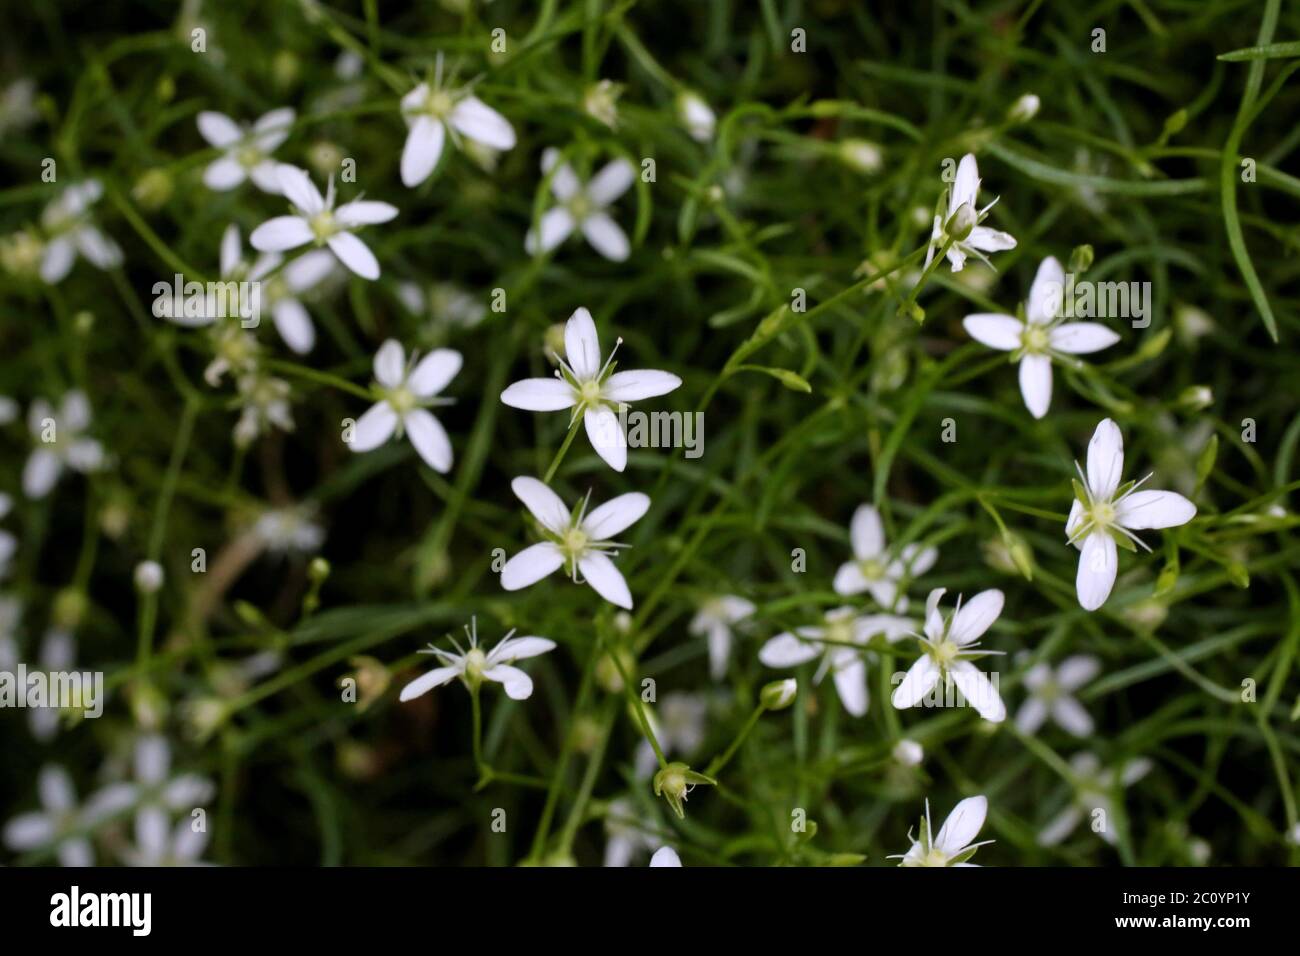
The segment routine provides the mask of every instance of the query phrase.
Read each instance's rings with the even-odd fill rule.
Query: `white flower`
[[[192,833],[191,812],[213,796],[213,786],[208,779],[193,773],[171,774],[171,746],[164,736],[145,733],[137,740],[134,751],[135,783],[120,783],[104,789],[109,799],[116,803],[135,803],[137,807],[135,819],[135,846],[123,850],[124,860],[133,865],[168,865],[194,862],[206,844],[206,833]],[[170,822],[173,813],[182,817],[173,834]],[[190,836],[183,836],[183,831],[190,831]]]
[[[293,552],[312,553],[320,549],[325,536],[323,528],[313,520],[316,510],[309,506],[287,506],[268,509],[258,517],[253,527],[253,533],[263,547],[272,552],[285,554]]]
[[[680,377],[664,371],[650,370],[614,372],[613,358],[622,342],[620,338],[603,365],[595,324],[588,310],[580,307],[569,318],[564,331],[566,358],[553,378],[526,379],[512,384],[501,393],[501,400],[510,407],[535,411],[553,411],[572,409],[571,424],[581,415],[592,447],[611,467],[620,472],[626,467],[627,441],[616,408],[635,401],[667,394],[682,385]]]
[[[335,258],[325,249],[312,250],[293,259],[281,269],[284,256],[274,252],[262,254],[250,265],[243,259],[239,228],[231,223],[223,235],[220,253],[220,274],[224,280],[244,280],[258,284],[259,305],[261,310],[270,310],[275,328],[287,346],[297,354],[307,354],[315,345],[315,329],[311,317],[299,298],[322,282],[335,268]]]
[[[821,656],[821,661],[813,682],[819,684],[829,670],[832,674],[837,692],[846,711],[853,716],[865,715],[869,701],[865,662],[862,656],[862,648],[875,634],[883,633],[890,642],[908,634],[913,622],[887,615],[859,616],[852,607],[841,607],[825,612],[821,625],[799,627],[793,632],[784,632],[768,640],[759,651],[759,661],[768,667],[781,668],[798,666]]]
[[[197,116],[198,131],[211,146],[225,150],[224,154],[205,169],[203,179],[206,186],[215,191],[231,190],[250,178],[261,191],[278,195],[282,191],[276,173],[277,164],[271,155],[287,138],[297,115],[292,108],[279,108],[266,113],[251,126],[239,124],[229,117],[217,111],[202,111]]]
[[[461,679],[472,692],[476,692],[483,680],[501,683],[509,697],[516,700],[526,700],[533,693],[533,681],[525,671],[509,665],[518,660],[539,656],[554,649],[557,644],[546,638],[534,636],[513,637],[514,628],[490,651],[485,653],[477,644],[476,618],[465,628],[469,641],[469,650],[464,650],[454,642],[457,654],[430,646],[418,653],[432,653],[443,665],[408,683],[401,691],[399,699],[405,703],[457,678]]]
[[[538,522],[546,540],[530,546],[512,557],[501,571],[501,582],[504,589],[514,591],[535,583],[562,567],[575,583],[579,583],[579,574],[602,598],[624,609],[632,609],[633,601],[625,579],[609,557],[627,546],[611,539],[644,516],[651,503],[649,497],[639,492],[623,494],[587,512],[590,492],[575,513],[568,508],[554,491],[535,478],[519,477],[512,481],[512,489]]]
[[[925,636],[915,635],[922,645],[923,653],[908,671],[891,698],[896,709],[906,709],[919,703],[942,678],[952,680],[970,705],[974,707],[983,719],[996,723],[1005,719],[1006,711],[998,690],[970,660],[999,652],[978,651],[978,640],[999,616],[1005,602],[1001,590],[991,589],[981,592],[963,606],[960,595],[954,612],[946,621],[937,606],[947,589],[934,589],[929,595],[926,609]]]
[[[963,325],[972,338],[991,348],[1011,352],[1019,361],[1019,378],[1021,391],[1026,407],[1036,419],[1044,417],[1050,407],[1052,388],[1052,359],[1069,362],[1064,356],[1092,353],[1109,347],[1119,341],[1119,335],[1102,324],[1094,322],[1067,322],[1061,317],[1064,288],[1064,272],[1058,260],[1049,256],[1039,265],[1026,306],[1026,322],[1005,314],[979,313],[965,316]]]
[[[1071,759],[1070,764],[1075,780],[1075,790],[1071,804],[1050,821],[1037,836],[1038,843],[1043,846],[1054,846],[1064,840],[1087,815],[1095,831],[1108,843],[1113,844],[1117,841],[1111,819],[1113,814],[1114,799],[1122,788],[1129,787],[1147,774],[1154,766],[1147,758],[1138,758],[1128,761],[1118,770],[1101,768],[1098,758],[1090,752],[1079,752]]]
[[[6,846],[18,853],[52,846],[56,851],[59,864],[66,867],[86,867],[95,865],[93,846],[86,832],[106,817],[125,807],[111,787],[91,796],[81,808],[77,805],[75,792],[71,779],[63,767],[56,765],[46,765],[41,768],[37,777],[37,788],[42,810],[20,814],[6,824],[3,835]]]
[[[703,602],[699,607],[689,626],[689,634],[707,637],[711,678],[716,681],[721,680],[726,674],[733,636],[732,626],[753,614],[755,606],[752,602],[736,596],[726,595],[712,597]]]
[[[1135,551],[1137,545],[1148,547],[1131,532],[1135,530],[1169,528],[1187,523],[1197,514],[1196,506],[1180,494],[1166,491],[1137,490],[1151,475],[1120,487],[1123,464],[1123,437],[1113,420],[1105,419],[1097,427],[1088,446],[1086,475],[1076,461],[1076,467],[1082,482],[1075,481],[1075,497],[1066,526],[1067,539],[1081,551],[1076,580],[1076,588],[1080,606],[1090,611],[1101,607],[1111,592],[1117,573],[1117,543]]]
[[[538,231],[530,229],[525,238],[525,250],[533,255],[555,249],[576,229],[580,230],[591,246],[606,259],[617,262],[626,260],[631,250],[627,236],[605,210],[631,186],[635,178],[635,169],[629,161],[620,157],[608,163],[587,183],[582,183],[568,163],[559,163],[560,151],[549,147],[542,156],[542,170],[545,175],[559,164],[550,180],[552,192],[559,204],[546,211],[541,217]]]
[[[854,560],[841,565],[834,578],[833,589],[840,595],[849,596],[868,591],[877,604],[888,610],[906,611],[909,599],[900,593],[902,580],[918,576],[933,566],[939,555],[934,547],[923,548],[915,544],[906,545],[895,558],[887,548],[879,512],[873,505],[863,504],[857,508],[851,521],[850,536]]]
[[[919,742],[905,738],[898,741],[892,751],[893,758],[904,767],[917,767],[924,761],[924,748]]]
[[[40,270],[41,279],[51,285],[59,283],[70,271],[79,253],[99,269],[105,270],[115,268],[123,262],[121,248],[97,228],[90,217],[90,209],[102,196],[102,186],[98,180],[91,179],[69,186],[45,208],[42,214],[42,226],[50,239],[44,249]]]
[[[423,81],[401,99],[402,114],[409,128],[401,159],[400,173],[403,184],[408,187],[414,187],[425,181],[437,166],[447,137],[459,146],[459,135],[497,151],[510,150],[516,145],[516,136],[512,126],[502,115],[471,94],[469,88],[449,89],[442,86],[442,55],[438,54],[435,77],[432,84]]]
[[[1067,657],[1055,671],[1045,662],[1038,663],[1025,674],[1024,685],[1031,693],[1017,713],[1015,720],[1018,730],[1027,735],[1035,733],[1049,716],[1061,727],[1078,738],[1091,735],[1094,726],[1091,717],[1071,693],[1093,679],[1100,672],[1100,662],[1094,657],[1083,655]]]
[[[715,132],[716,120],[714,112],[700,96],[692,91],[686,91],[679,94],[676,100],[676,106],[678,117],[692,138],[699,142],[708,142]]]
[[[375,386],[382,398],[358,419],[349,445],[354,452],[370,451],[385,443],[396,433],[399,437],[405,432],[421,457],[430,467],[441,473],[447,473],[452,466],[453,452],[450,439],[442,425],[426,406],[446,404],[451,400],[437,397],[461,369],[463,359],[459,352],[447,349],[434,350],[417,362],[414,352],[408,363],[401,344],[390,338],[382,344],[374,359]]]
[[[347,268],[362,278],[373,280],[380,276],[379,264],[369,247],[352,232],[363,226],[387,222],[398,216],[398,210],[388,203],[366,200],[355,200],[335,208],[334,178],[329,179],[326,196],[322,197],[305,170],[281,163],[277,168],[277,177],[281,190],[294,208],[295,215],[278,216],[263,223],[250,235],[250,244],[261,252],[283,252],[309,243],[328,247]]]
[[[708,708],[707,700],[700,694],[674,692],[665,695],[655,708],[646,712],[662,752],[666,755],[676,754],[689,758],[702,744],[705,737],[705,720]],[[651,777],[657,768],[657,755],[649,740],[643,738],[639,744],[635,759],[637,775],[643,778]]]
[[[665,846],[658,849],[652,856],[649,866],[654,867],[681,867],[682,865],[680,858],[676,851],[671,847]]]
[[[935,251],[942,247],[947,237],[946,227],[961,207],[966,205],[967,211],[962,214],[971,216],[974,224],[967,235],[955,237],[946,254],[954,273],[963,271],[968,255],[993,266],[982,253],[1005,251],[1016,247],[1016,239],[1009,234],[980,225],[997,199],[980,210],[977,205],[980,180],[974,155],[968,153],[961,159],[949,194],[946,217],[934,216],[931,239],[925,265],[929,266]]]
[[[257,372],[240,376],[237,383],[240,399],[241,415],[233,431],[234,439],[239,446],[246,446],[260,435],[274,427],[287,432],[295,430],[290,404],[291,388],[286,381]]]
[[[932,831],[929,808],[927,799],[925,817],[920,823],[918,838],[913,838],[909,830],[912,846],[905,855],[889,857],[902,860],[899,865],[905,867],[965,867],[978,866],[967,862],[978,848],[995,841],[972,842],[982,827],[987,815],[987,798],[981,795],[962,800],[955,806],[936,836]]]
[[[136,845],[122,849],[123,860],[126,864],[135,867],[184,867],[209,865],[199,859],[206,848],[209,838],[206,826],[200,828],[195,820],[185,816],[169,829],[165,819],[163,828],[145,830],[142,838],[138,833]]]
[[[147,560],[138,563],[134,571],[134,582],[137,589],[144,594],[154,594],[160,589],[164,581],[164,570],[157,561]]]
[[[57,482],[65,466],[82,473],[93,472],[103,463],[103,448],[98,441],[82,436],[92,420],[90,406],[84,393],[74,389],[63,396],[57,416],[47,400],[37,398],[28,409],[28,428],[38,444],[29,457],[24,468],[22,481],[25,494],[30,498],[37,499],[45,497]]]

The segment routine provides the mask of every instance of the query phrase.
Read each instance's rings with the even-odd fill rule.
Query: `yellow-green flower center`
[[[596,209],[588,197],[584,193],[580,191],[573,196],[567,203],[567,207],[574,220],[580,223],[590,216]]]
[[[600,383],[594,380],[586,380],[580,384],[577,390],[580,402],[589,406],[595,406],[600,402],[602,394],[602,388]]]
[[[432,117],[441,118],[449,114],[454,106],[454,99],[451,94],[443,90],[432,90],[426,99],[425,104],[425,109]]]
[[[406,386],[401,386],[389,392],[388,401],[391,407],[400,415],[410,411],[417,406],[417,398]]]
[[[332,211],[324,210],[310,218],[309,225],[317,243],[322,244],[338,231]]]
[[[590,541],[589,535],[580,528],[571,528],[563,535],[563,549],[574,557],[580,555],[587,547]]]
[[[885,571],[885,567],[884,563],[877,559],[873,558],[859,562],[860,571],[867,580],[878,580],[883,577]]]
[[[1022,335],[1022,345],[1026,352],[1033,354],[1040,354],[1047,351],[1050,344],[1050,338],[1048,330],[1043,326],[1033,323],[1028,323]]]

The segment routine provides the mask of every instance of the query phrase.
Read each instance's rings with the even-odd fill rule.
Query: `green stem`
[[[705,776],[715,777],[731,759],[735,753],[751,732],[767,708],[761,702],[753,711],[732,742],[724,752],[713,760],[704,771]]]
[[[543,483],[549,485],[582,424],[582,417],[575,417],[574,421],[570,427],[565,439],[554,457],[543,478]]]

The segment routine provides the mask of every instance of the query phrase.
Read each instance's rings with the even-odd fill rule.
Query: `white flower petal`
[[[626,437],[618,417],[609,406],[602,406],[595,408],[588,408],[584,413],[584,423],[587,434],[593,448],[602,459],[616,471],[621,472],[626,468],[627,456]]]
[[[528,547],[508,560],[501,572],[501,583],[504,590],[513,591],[526,587],[546,577],[564,565],[564,556],[555,545],[549,542],[542,542]]]
[[[56,765],[45,765],[38,771],[37,788],[42,806],[47,810],[59,812],[68,810],[75,806],[76,798],[71,779],[65,769]]]
[[[603,554],[589,551],[578,560],[578,567],[586,582],[603,598],[619,607],[629,610],[633,608],[633,601],[624,577],[609,558]]]
[[[313,216],[325,210],[325,200],[305,170],[286,164],[278,164],[277,169],[277,176],[282,194],[306,217]]]
[[[679,856],[673,848],[665,846],[658,849],[653,855],[650,862],[650,867],[681,867],[682,864]]]
[[[13,851],[22,852],[43,847],[53,840],[57,831],[54,820],[44,813],[25,813],[17,816],[8,821],[4,829],[4,843]]]
[[[398,421],[398,415],[386,401],[377,402],[357,420],[353,430],[353,435],[349,446],[353,452],[365,452],[375,449],[389,440],[395,431]]]
[[[434,470],[444,474],[450,471],[453,461],[453,450],[449,436],[437,418],[425,409],[413,409],[405,414],[403,421],[408,436],[422,459]]]
[[[338,257],[343,264],[360,277],[372,281],[380,276],[380,267],[378,261],[367,245],[352,233],[341,232],[333,234],[327,241],[328,246]]]
[[[861,593],[867,589],[869,583],[863,574],[859,564],[855,561],[843,563],[837,571],[833,581],[833,589],[838,595],[849,596]]]
[[[992,683],[974,664],[966,660],[957,660],[950,666],[949,671],[954,682],[968,703],[975,708],[980,717],[994,723],[1002,722],[1006,716],[1005,706],[996,687]]]
[[[989,589],[977,594],[957,611],[950,625],[949,634],[950,639],[960,646],[969,644],[981,637],[1001,613],[1004,605],[1004,593],[997,589]]]
[[[628,190],[635,180],[636,172],[634,167],[627,159],[619,158],[608,163],[588,182],[587,191],[588,197],[599,206],[607,206]]]
[[[1076,588],[1080,605],[1086,610],[1092,611],[1102,606],[1111,592],[1117,573],[1117,549],[1115,541],[1106,532],[1095,532],[1088,535],[1083,541],[1076,578]]]
[[[768,667],[777,668],[794,667],[808,662],[819,656],[823,650],[820,645],[802,640],[793,633],[786,632],[769,639],[760,649],[758,656],[761,663]]]
[[[400,213],[395,206],[385,202],[366,200],[357,200],[338,207],[335,213],[336,222],[348,229],[354,229],[361,226],[385,223],[392,220]]]
[[[1020,733],[1027,735],[1032,735],[1039,729],[1047,718],[1049,709],[1047,704],[1042,698],[1030,696],[1022,705],[1016,715],[1015,724]]]
[[[908,709],[920,702],[933,688],[940,677],[940,671],[928,654],[923,654],[909,669],[904,678],[895,689],[891,699],[893,706],[897,709]]]
[[[238,226],[232,223],[224,231],[220,245],[219,266],[221,277],[225,278],[231,276],[242,258],[242,251],[240,231]]]
[[[276,328],[281,337],[291,350],[300,355],[310,352],[314,346],[315,338],[314,325],[305,307],[297,299],[285,298],[278,301],[272,306],[272,317]]]
[[[59,458],[50,449],[38,448],[33,450],[25,465],[22,478],[23,489],[26,496],[32,499],[39,499],[45,497],[56,483],[62,468]]]
[[[76,256],[76,248],[71,238],[66,236],[62,236],[53,240],[46,245],[40,268],[40,278],[48,284],[57,284],[66,276],[73,266]]]
[[[862,717],[867,711],[869,700],[865,662],[858,653],[845,648],[843,653],[836,651],[833,669],[833,678],[838,695],[845,709],[851,716]]]
[[[1082,738],[1091,736],[1094,728],[1094,723],[1085,708],[1073,697],[1063,696],[1056,699],[1052,705],[1052,716],[1056,723],[1070,733],[1078,737]]]
[[[1086,471],[1089,491],[1095,500],[1110,501],[1119,485],[1123,467],[1123,439],[1119,427],[1108,417],[1098,424],[1088,446]]]
[[[563,534],[570,524],[570,510],[553,490],[536,478],[525,476],[514,478],[511,484],[512,490],[534,517],[549,531],[558,535]]]
[[[529,230],[525,238],[525,250],[531,255],[550,252],[561,244],[572,232],[575,226],[575,221],[567,208],[558,206],[546,211],[540,218],[538,231]],[[540,232],[540,243],[537,237]]]
[[[398,698],[402,702],[406,702],[422,695],[432,689],[444,685],[459,676],[462,672],[462,668],[458,666],[443,666],[430,671],[404,686]]]
[[[566,202],[574,197],[581,188],[580,182],[572,169],[567,163],[562,163],[556,170],[551,179],[551,187],[553,195],[562,202]],[[561,154],[557,149],[550,147],[543,151],[541,166],[543,174],[549,174],[559,160]]]
[[[197,126],[201,135],[210,145],[220,148],[227,148],[242,140],[244,132],[238,124],[231,118],[219,112],[213,111],[201,111],[196,118]]]
[[[1024,325],[1014,317],[993,313],[977,313],[966,316],[963,320],[963,326],[971,337],[985,346],[1003,351],[1015,351],[1021,347]]]
[[[488,106],[476,97],[469,96],[462,99],[456,106],[449,117],[449,122],[452,127],[468,138],[496,150],[510,150],[516,145],[516,137],[513,127],[500,113]]]
[[[633,492],[620,495],[594,509],[586,515],[582,523],[582,528],[593,540],[600,541],[610,540],[644,516],[652,502],[648,496],[639,492]]]
[[[861,561],[879,557],[884,552],[885,540],[882,523],[878,510],[871,504],[862,504],[855,511],[851,519],[850,532],[851,545],[854,556]]]
[[[1083,816],[1082,809],[1072,803],[1062,811],[1047,824],[1037,836],[1037,841],[1041,846],[1048,847],[1056,846],[1061,842],[1077,827]]]
[[[507,663],[539,656],[555,649],[556,643],[550,639],[534,636],[520,636],[506,639],[499,643],[486,657],[489,664]]]
[[[406,383],[413,393],[421,398],[428,398],[440,394],[458,373],[463,365],[463,355],[458,351],[444,348],[432,351],[417,363]]]
[[[502,683],[506,693],[513,700],[524,700],[530,697],[533,691],[533,683],[531,677],[525,672],[517,668],[504,664],[500,664],[483,671],[483,678]]]
[[[250,244],[259,251],[268,252],[279,252],[289,250],[313,241],[314,235],[308,222],[300,216],[279,216],[266,221],[256,228],[250,236]]]
[[[1032,284],[1026,306],[1026,315],[1029,322],[1039,324],[1046,324],[1061,314],[1064,292],[1065,275],[1060,262],[1054,257],[1048,256],[1040,264]]]
[[[1090,322],[1068,322],[1054,328],[1049,334],[1051,347],[1057,351],[1069,354],[1089,354],[1109,347],[1121,340],[1118,334],[1100,323]]]
[[[271,110],[262,116],[253,124],[254,140],[260,151],[268,153],[274,151],[286,140],[296,117],[294,108],[284,107]]]
[[[632,371],[616,372],[608,378],[603,389],[603,396],[609,401],[619,403],[631,402],[664,395],[681,386],[682,380],[677,376],[667,372],[655,370],[638,370]]]
[[[581,224],[582,231],[590,245],[606,259],[616,262],[624,262],[630,254],[630,242],[622,229],[607,213],[597,212],[586,217]]]
[[[224,191],[232,189],[244,182],[247,175],[243,166],[235,158],[228,156],[224,156],[217,159],[207,166],[203,175],[203,182],[210,189],[217,191]]]
[[[975,840],[986,819],[988,806],[986,798],[981,795],[962,800],[954,808],[945,821],[938,834],[934,837],[934,847],[949,856],[957,854]]]
[[[555,411],[572,407],[576,402],[574,390],[568,383],[556,378],[532,378],[513,383],[502,392],[501,400],[510,407],[534,411]]]
[[[1068,691],[1073,691],[1094,679],[1101,670],[1101,664],[1097,658],[1086,655],[1075,655],[1063,660],[1056,673],[1056,679],[1060,687]]]
[[[1026,407],[1034,418],[1039,419],[1044,418],[1050,407],[1053,378],[1051,360],[1047,355],[1025,354],[1019,362],[1019,384]]]
[[[403,383],[405,376],[405,357],[404,350],[400,343],[393,339],[387,339],[381,345],[375,356],[373,363],[373,371],[375,379],[386,388],[396,388]]]
[[[248,175],[258,189],[271,195],[281,195],[281,186],[278,174],[279,164],[272,160],[263,160],[248,170]]]
[[[136,780],[141,783],[150,785],[161,783],[170,770],[170,746],[166,739],[156,734],[146,734],[137,740],[133,754],[133,767]]]
[[[336,259],[325,249],[314,249],[303,254],[285,265],[282,273],[289,288],[296,293],[302,293],[312,288],[322,281],[334,270]]]
[[[950,196],[948,212],[950,216],[961,204],[968,204],[973,212],[977,211],[976,204],[980,183],[976,159],[973,154],[967,153],[960,160]]]
[[[403,185],[412,188],[421,184],[430,176],[438,164],[445,142],[445,130],[442,124],[429,115],[421,115],[415,119],[408,131],[400,162],[400,174]]]
[[[565,333],[565,342],[566,360],[579,379],[585,380],[593,378],[600,371],[601,355],[596,327],[589,311],[583,307],[578,307],[566,322]]]
[[[964,244],[983,252],[994,252],[1005,251],[1015,248],[1018,241],[1008,233],[982,226],[975,226]]]
[[[1174,492],[1153,490],[1141,490],[1128,495],[1116,507],[1116,517],[1119,524],[1126,528],[1135,530],[1148,529],[1160,529],[1184,525],[1197,514],[1197,507],[1185,497]]]

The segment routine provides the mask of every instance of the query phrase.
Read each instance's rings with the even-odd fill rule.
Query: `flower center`
[[[443,90],[432,90],[425,101],[425,110],[431,115],[440,119],[450,113],[454,105],[454,99],[451,94]]]
[[[961,647],[946,637],[934,645],[930,651],[933,661],[942,668],[946,668],[960,655]]]
[[[1088,512],[1088,516],[1095,529],[1106,529],[1114,523],[1116,516],[1116,510],[1110,502],[1095,502]]]
[[[338,231],[332,211],[324,210],[309,219],[309,225],[317,243],[322,244]]]
[[[1033,323],[1028,323],[1022,334],[1022,345],[1025,351],[1031,354],[1040,354],[1046,352],[1050,343],[1049,331],[1040,325]]]
[[[595,211],[596,207],[586,195],[585,193],[580,191],[573,196],[568,202],[567,207],[575,221],[581,223]]]
[[[416,396],[405,386],[400,386],[389,393],[387,399],[390,405],[399,415],[403,415],[417,406]]]
[[[263,155],[261,151],[254,146],[246,145],[239,148],[236,152],[236,158],[240,165],[246,169],[251,169],[259,164],[263,159]]]
[[[921,859],[918,865],[925,867],[946,867],[948,864],[948,858],[942,851],[937,848],[932,848]]]
[[[877,559],[872,558],[860,562],[859,566],[862,574],[868,580],[878,580],[883,577],[885,570],[885,565]]]
[[[600,403],[602,395],[602,388],[600,383],[594,379],[590,379],[582,382],[576,390],[581,403],[590,406],[594,406]]]
[[[486,656],[483,651],[477,648],[471,648],[465,658],[465,673],[471,682],[475,682],[481,680],[483,672],[486,668]]]
[[[853,643],[853,629],[851,623],[845,619],[827,622],[824,633],[824,640],[829,643],[841,645]]]
[[[571,556],[575,558],[582,554],[586,549],[590,541],[589,535],[580,528],[571,528],[564,535],[562,545],[563,549]]]

